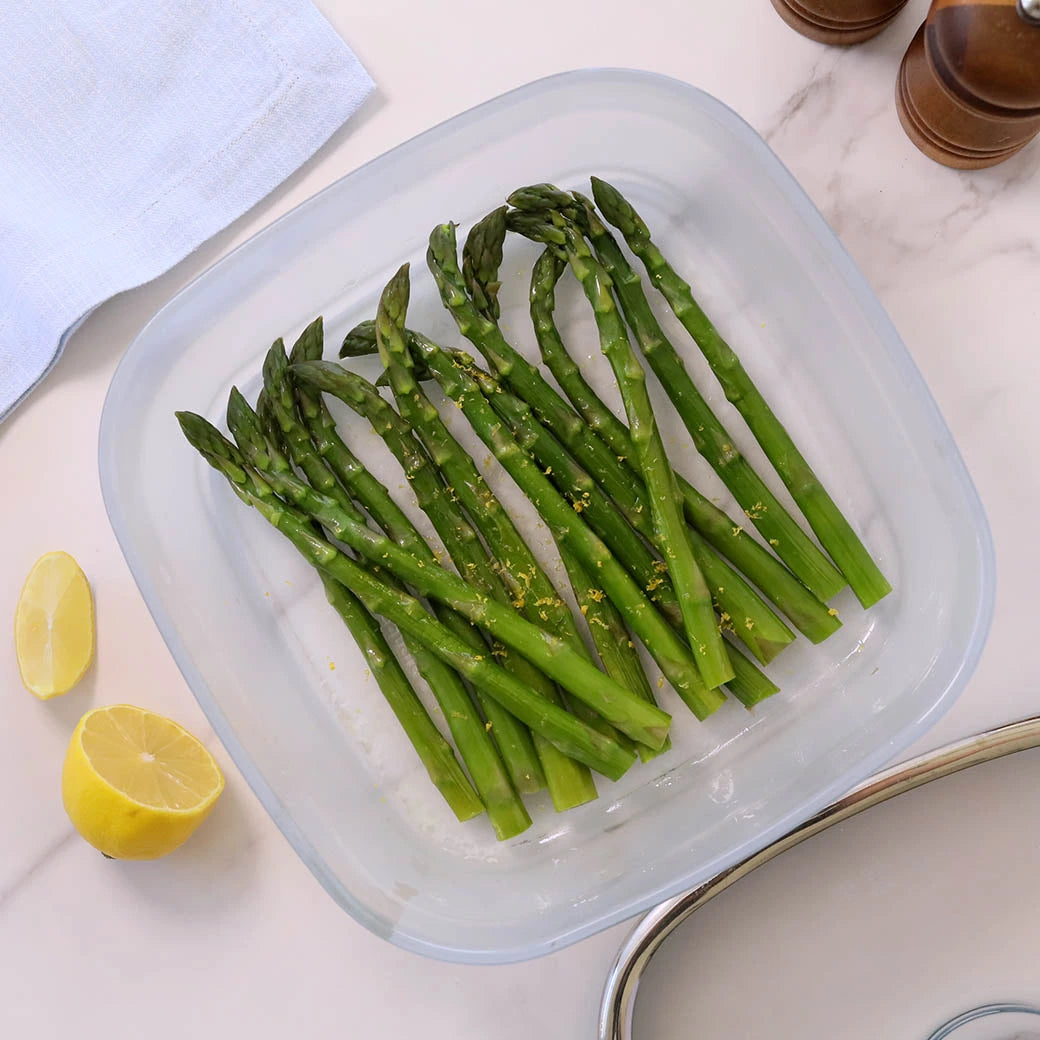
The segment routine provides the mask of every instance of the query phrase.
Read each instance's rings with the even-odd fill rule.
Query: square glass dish
[[[334,899],[367,927],[405,948],[446,959],[494,964],[542,955],[652,906],[764,846],[863,778],[924,732],[950,706],[978,660],[993,606],[993,558],[985,516],[957,450],[915,366],[877,300],[814,206],[762,140],[726,106],[684,83],[642,72],[593,70],[560,75],[525,86],[434,128],[331,185],[221,260],[161,310],[132,344],[113,378],[100,427],[100,474],[108,514],[141,592],[183,674],[234,760],[274,820]],[[277,336],[292,340],[317,313],[325,316],[327,358],[353,323],[372,316],[380,289],[400,262],[412,261],[413,303],[408,322],[453,345],[460,341],[423,264],[427,234],[439,221],[475,221],[522,184],[548,180],[585,189],[595,172],[627,193],[725,333],[880,562],[896,591],[867,613],[845,592],[837,601],[845,626],[821,647],[800,639],[768,668],[783,691],[750,713],[733,701],[701,725],[666,687],[660,701],[674,715],[673,750],[613,784],[599,779],[599,800],[560,816],[536,798],[532,829],[506,844],[496,844],[485,819],[458,825],[426,778],[313,574],[277,532],[239,502],[182,438],[173,412],[191,408],[220,423],[231,384],[255,398],[263,352]],[[533,246],[510,243],[504,267],[503,325],[513,342],[535,357],[525,300]],[[761,473],[779,485],[688,339],[659,307],[698,382]],[[563,333],[606,393],[610,385],[583,302],[570,285],[558,310]],[[662,424],[678,470],[725,504],[724,494],[655,386]],[[415,517],[402,475],[364,424],[337,409],[346,438]],[[487,472],[551,568],[556,559],[528,504],[492,465]],[[460,437],[469,432],[458,413],[449,416]],[[479,462],[487,453],[468,437]]]

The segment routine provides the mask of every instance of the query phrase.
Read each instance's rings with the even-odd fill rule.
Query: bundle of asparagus
[[[546,787],[558,812],[596,799],[593,771],[616,781],[640,758],[645,761],[668,751],[671,716],[658,705],[636,641],[693,714],[702,721],[724,704],[727,691],[748,709],[779,690],[762,669],[796,639],[794,629],[819,644],[841,626],[828,601],[848,583],[866,608],[891,591],[879,569],[732,350],[695,300],[692,290],[654,245],[645,224],[617,189],[593,177],[594,200],[544,184],[524,188],[473,227],[459,256],[454,224],[439,225],[430,236],[427,260],[443,304],[488,367],[405,326],[410,290],[408,265],[397,271],[380,296],[376,317],[346,334],[339,358],[378,354],[386,371],[377,386],[337,362],[325,361],[322,319],[306,327],[288,355],[278,339],[263,359],[263,389],[254,407],[233,387],[226,408],[229,439],[199,414],[178,412],[183,434],[240,498],[282,532],[318,573],[328,600],[349,629],[425,769],[459,821],[486,813],[500,841],[522,833],[532,822],[523,798]],[[823,546],[812,540],[733,444],[656,320],[636,272],[605,224],[614,224],[703,355]],[[537,510],[555,541],[580,614],[575,614],[423,387],[434,380]],[[771,551],[674,471],[652,406],[643,359],[663,384],[696,447],[724,481]],[[541,357],[563,395],[508,341],[499,323],[499,271],[509,230],[546,245],[531,274],[531,316]],[[581,285],[623,403],[625,422],[597,396],[568,352],[554,318],[556,285],[569,269]],[[434,547],[350,449],[321,395],[335,396],[370,424],[403,469],[417,505],[430,520],[447,554]],[[442,734],[393,652],[376,616],[397,629],[447,724],[452,743]]]

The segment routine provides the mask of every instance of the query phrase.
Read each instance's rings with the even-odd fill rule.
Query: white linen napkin
[[[0,422],[52,368],[73,328],[104,299],[155,278],[259,201],[307,159],[356,110],[374,85],[351,51],[308,0],[19,0],[0,7]]]

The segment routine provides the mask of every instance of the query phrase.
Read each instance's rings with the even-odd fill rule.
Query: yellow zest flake
[[[630,640],[627,641],[627,646],[631,649],[635,649],[635,647],[634,643]]]
[[[609,631],[609,626],[598,617],[594,617],[590,620],[590,624],[597,624],[601,627]]]
[[[485,723],[485,728],[486,732],[490,732],[493,728],[493,724],[490,720]]]
[[[508,651],[504,647],[498,646],[492,650],[492,655],[497,657],[504,658],[508,656]]]
[[[749,631],[753,629],[755,624],[751,618],[745,618],[745,626]]]
[[[663,584],[663,579],[658,577],[651,580],[646,586],[646,591],[651,593]]]
[[[622,455],[618,455],[617,458],[618,462],[621,463],[625,462],[627,457]]]
[[[756,502],[752,508],[744,511],[746,516],[753,520],[761,519],[766,511],[767,507],[760,502]]]
[[[455,407],[460,410],[463,408],[463,402],[461,398],[454,401]]]
[[[735,537],[739,536],[744,530],[742,526],[737,525],[732,528],[732,535]]]
[[[664,678],[659,676],[657,680],[657,685],[659,689],[663,689],[664,685]]]
[[[768,544],[775,547],[780,545],[780,543],[778,539],[773,538],[768,540]]]
[[[479,661],[483,661],[484,659],[484,655],[483,655],[477,654],[479,655],[475,655],[475,660]]]
[[[831,608],[828,610],[828,614],[833,617],[838,617],[839,613],[835,608]]]
[[[552,468],[553,467],[549,466],[544,470],[544,474],[548,476],[552,474]]]
[[[540,609],[539,613],[539,617],[544,621],[548,621],[548,615],[546,611]]]
[[[552,597],[543,597],[535,601],[535,605],[540,607],[543,606],[555,605],[558,601]]]
[[[598,603],[602,602],[605,597],[603,590],[590,588],[588,591],[588,596],[594,601]]]
[[[580,611],[583,616],[587,616],[588,612],[588,606],[589,605],[585,604],[580,606]]]
[[[331,671],[335,671],[336,669],[336,665],[334,661],[330,661],[329,664],[329,670]]]
[[[515,609],[520,610],[525,606],[525,599],[522,597],[518,597],[513,600],[512,606],[513,605]]]
[[[597,568],[602,568],[603,564],[601,560],[597,560],[596,564]]]
[[[666,573],[668,569],[666,564],[662,561],[658,560],[653,562],[653,567],[656,572],[661,574]]]

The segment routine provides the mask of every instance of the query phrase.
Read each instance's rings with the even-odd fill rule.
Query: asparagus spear
[[[541,380],[544,396],[534,398],[536,412],[548,428],[559,434],[576,459],[598,480],[604,475],[600,462],[615,470],[615,480],[600,480],[605,488],[612,487],[611,497],[632,525],[646,534],[644,524],[649,518],[645,502],[645,491],[626,463],[635,456],[628,431],[595,394],[566,354],[561,340],[558,347],[570,363],[565,367],[546,356],[548,367],[588,425],[581,424],[575,429],[554,424],[554,405],[571,412],[550,385]],[[814,643],[820,643],[842,626],[836,611],[830,611],[771,554],[718,507],[677,475],[687,520],[713,549],[728,559],[754,583],[768,599],[790,619],[796,628]],[[366,356],[376,351],[374,322],[366,320],[347,333],[340,357]],[[587,450],[591,440],[589,426],[602,434],[606,425],[595,417],[606,413],[615,419],[625,440],[603,453],[603,444],[597,452]],[[540,339],[546,313],[551,317],[551,305],[548,312],[541,308],[535,320]],[[415,380],[433,377],[416,367]],[[728,587],[725,581],[716,582],[709,577],[712,588]],[[707,572],[711,565],[698,556],[698,564]],[[536,380],[540,378],[535,368],[531,370]],[[517,390],[515,379],[509,382]],[[521,366],[527,363],[518,356]],[[536,303],[532,297],[532,314]]]
[[[519,834],[530,825],[530,818],[515,791],[501,759],[480,718],[474,710],[460,676],[409,634],[402,632],[405,644],[443,713],[465,763],[487,808],[492,825],[500,841]],[[265,388],[263,402],[267,430],[236,388],[232,388],[227,409],[228,424],[243,454],[261,472],[291,474],[291,466],[281,449],[282,440],[269,390]],[[301,459],[301,452],[307,453],[306,446],[297,443],[294,458]],[[308,467],[317,473],[321,464],[308,457]],[[333,579],[319,570],[327,590]],[[383,580],[391,583],[393,579],[383,575]]]
[[[737,567],[814,643],[822,642],[841,626],[836,612],[830,611],[773,556],[679,474],[675,474],[688,521],[698,535]],[[576,410],[621,459],[631,460],[635,454],[628,429],[599,398],[568,353],[553,318],[556,282],[565,266],[552,249],[545,250],[533,269],[530,300],[531,313],[542,358]],[[641,496],[631,494],[627,502],[618,503],[630,521],[638,527],[644,515]],[[724,575],[712,576],[710,560],[698,555],[698,562],[713,589],[730,586]],[[741,617],[740,613],[724,607],[732,616]],[[696,553],[700,539],[695,537],[693,543]],[[360,347],[362,337],[355,339]]]
[[[381,691],[415,749],[433,782],[460,820],[466,820],[481,814],[484,807],[458,762],[450,745],[435,726],[415,692],[375,620],[347,588],[324,573],[319,572],[329,602],[349,629]],[[248,409],[242,415],[240,429],[243,440],[252,436],[265,454],[269,451],[255,415]]]
[[[562,709],[542,699],[484,655],[476,655],[417,600],[371,573],[314,531],[306,514],[277,496],[274,485],[307,487],[294,478],[285,478],[273,470],[263,476],[249,466],[241,452],[205,419],[189,411],[176,414],[187,439],[213,467],[225,476],[241,499],[258,510],[270,523],[286,534],[305,558],[351,590],[371,612],[387,618],[405,634],[412,636],[474,685],[493,691],[499,701],[533,730],[546,736],[568,755],[617,780],[633,762],[634,756],[608,737],[596,732]],[[336,508],[331,499],[324,499],[330,508]],[[311,488],[306,490],[320,498]]]
[[[276,493],[298,507],[342,542],[426,595],[445,603],[520,653],[632,738],[658,748],[666,737],[670,716],[644,703],[606,676],[564,642],[532,624],[510,609],[489,599],[453,573],[440,566],[429,566],[364,524],[342,508],[338,502],[291,475],[271,472],[264,477]]]
[[[415,442],[409,431],[407,437],[391,438],[420,507],[429,516],[458,570],[481,591],[507,605],[511,601],[507,591],[490,565],[479,537],[450,497],[422,449]],[[537,752],[533,767],[543,773],[556,811],[564,811],[596,798],[596,788],[588,768],[568,758],[544,738],[535,733],[533,744],[524,726],[486,696],[480,704],[492,727],[492,734],[499,746],[531,748],[531,758]],[[397,543],[431,564],[436,562],[433,552],[405,514],[394,503],[389,510],[382,498],[390,499],[385,489],[357,462],[357,466],[376,484],[377,494],[353,484],[363,505]],[[559,695],[553,683],[529,661],[496,643],[491,651],[504,667],[540,695],[559,704]],[[301,400],[307,400],[326,414],[313,379],[307,379],[305,359],[320,359],[321,348],[311,343],[293,351],[294,369]],[[502,753],[508,767],[516,755]],[[372,394],[386,409],[390,408],[372,389]],[[470,632],[476,632],[467,622],[463,623]],[[482,640],[476,652],[483,652]]]
[[[791,570],[824,602],[845,586],[841,575],[794,521],[746,460],[693,383],[674,348],[669,343],[649,307],[634,272],[625,275],[619,266],[607,265],[627,319],[646,358],[674,403],[698,451],[709,462],[751,519]],[[526,236],[564,246],[567,240],[566,232],[549,221],[562,211],[554,210],[542,215],[517,210],[510,216],[510,227]],[[532,186],[510,197],[528,205],[540,186]],[[595,214],[585,214],[582,218],[588,225],[595,221]],[[599,245],[599,238],[590,230],[590,237]]]
[[[681,278],[653,243],[647,226],[620,192],[603,180],[592,177],[593,194],[606,219],[621,231],[631,249],[641,259],[651,280],[700,349],[730,401],[741,414],[821,542],[852,587],[863,606],[868,608],[892,590],[873,559],[742,365],[738,357],[696,301],[689,284]],[[663,340],[660,349],[665,356],[659,364],[672,374],[683,367],[673,347]]]
[[[593,533],[501,424],[473,381],[433,344],[425,342],[416,347],[441,386],[466,415],[474,429],[536,506],[557,539],[567,543],[589,572],[600,578],[608,595],[658,663],[675,689],[697,715],[703,719],[723,703],[724,696],[702,684],[691,652],[673,632],[601,539]],[[444,225],[431,236],[430,266],[442,288],[442,298],[451,298],[455,290],[444,267],[449,262],[457,273],[453,244],[446,253],[444,234],[453,242],[454,230]]]
[[[736,675],[727,685],[727,689],[746,707],[750,709],[763,700],[779,692],[779,687],[767,676],[742,654],[734,644],[732,633],[725,633],[729,642],[730,659]]]
[[[683,624],[675,591],[670,583],[665,569],[598,485],[578,465],[565,449],[532,415],[527,404],[505,390],[490,376],[475,366],[465,366],[468,374],[476,381],[495,410],[556,485],[572,502],[574,507],[621,561],[672,623]],[[794,635],[735,571],[711,552],[695,532],[689,532],[698,560],[710,582],[724,625],[732,621],[733,630],[763,664],[767,664],[794,639]],[[453,355],[460,366],[465,364]]]
[[[721,685],[734,676],[716,623],[708,586],[693,554],[678,501],[678,489],[647,390],[645,374],[628,339],[628,334],[614,299],[609,278],[575,228],[558,213],[553,218],[565,234],[564,253],[590,304],[599,330],[601,347],[611,366],[624,403],[639,470],[643,477],[651,507],[654,541],[665,560],[682,611],[686,633],[695,655],[702,678],[710,688]]]
[[[491,321],[498,322],[500,315],[500,309],[497,298],[500,285],[498,274],[503,258],[503,244],[505,236],[507,207],[501,206],[476,223],[467,238],[463,251],[462,275],[477,311]]]
[[[580,653],[587,653],[574,618],[520,533],[469,455],[453,436],[418,383],[418,366],[423,363],[392,338],[386,342],[400,417],[377,396],[367,392],[359,376],[343,369],[338,377],[324,365],[322,374],[331,380],[328,390],[336,394],[341,387],[363,396],[365,407],[386,407],[378,414],[387,422],[403,421],[405,431],[413,431],[422,441],[437,468],[444,474],[451,492],[469,515],[489,546],[500,574],[512,592],[514,605],[535,623],[547,626]],[[372,349],[377,350],[374,322],[364,322],[348,335],[371,340]]]
[[[342,486],[365,508],[375,521],[396,543],[422,559],[435,562],[433,551],[386,489],[353,454],[336,431],[334,421],[318,395],[301,386],[295,385],[299,416],[308,430],[312,444]],[[475,693],[483,715],[491,725],[492,736],[517,792],[532,793],[546,786],[547,782],[530,732],[483,691],[477,689]],[[434,607],[435,615],[478,653],[486,653],[487,647],[481,634],[461,616],[437,603]],[[291,360],[321,357],[323,346],[323,325],[320,316],[306,328],[294,345]],[[279,370],[279,392],[284,393],[289,387],[289,371]],[[523,681],[532,684],[532,675],[515,662],[507,661],[506,666],[513,670],[520,666]],[[550,746],[549,756],[560,756],[559,752]]]
[[[606,672],[645,700],[657,703],[646,675],[638,651],[622,618],[608,598],[596,586],[580,562],[566,546],[561,545],[560,552],[580,609],[586,619],[592,639]],[[670,737],[660,750],[649,749],[644,744],[636,747],[641,761],[646,762],[671,749]]]
[[[419,435],[448,483],[440,499],[456,511],[461,504],[486,540],[495,564],[495,573],[509,589],[509,601],[533,623],[549,629],[591,661],[569,609],[468,454],[450,433],[433,404],[426,398],[408,366],[412,360],[403,343],[390,339],[387,344],[392,356],[389,369],[401,414],[396,413],[379,395],[375,388],[356,373],[321,361],[299,366],[299,375],[340,398],[368,420],[405,467],[414,488],[412,452],[417,448],[423,460],[429,458],[413,440]],[[586,722],[627,746],[627,739],[580,701],[565,696],[565,705]]]
[[[522,803],[514,791],[495,749],[475,712],[459,677],[451,668],[410,636],[402,633],[419,671],[430,687],[444,715],[464,761],[487,809],[498,840],[505,840],[526,830],[531,821]],[[260,420],[237,390],[233,387],[228,406],[228,422],[242,452],[261,469],[270,472],[290,473],[292,468],[278,445],[264,430]],[[182,428],[193,430],[189,439],[200,451],[205,447],[223,460],[222,472],[235,460],[222,439],[208,424],[198,422],[189,416],[181,421]],[[329,601],[338,609],[343,608],[354,594],[329,574],[319,570]],[[260,480],[250,480],[243,482],[257,494],[270,495],[269,488]],[[266,419],[273,422],[269,399],[265,393],[264,399]],[[317,537],[321,537],[320,526],[312,525]]]
[[[485,808],[465,774],[451,747],[433,723],[388,644],[378,624],[346,587],[325,574],[320,573],[327,600],[347,626],[359,648],[369,670],[416,751],[431,779],[461,822],[482,814]],[[515,834],[502,831],[501,837],[508,838]]]

